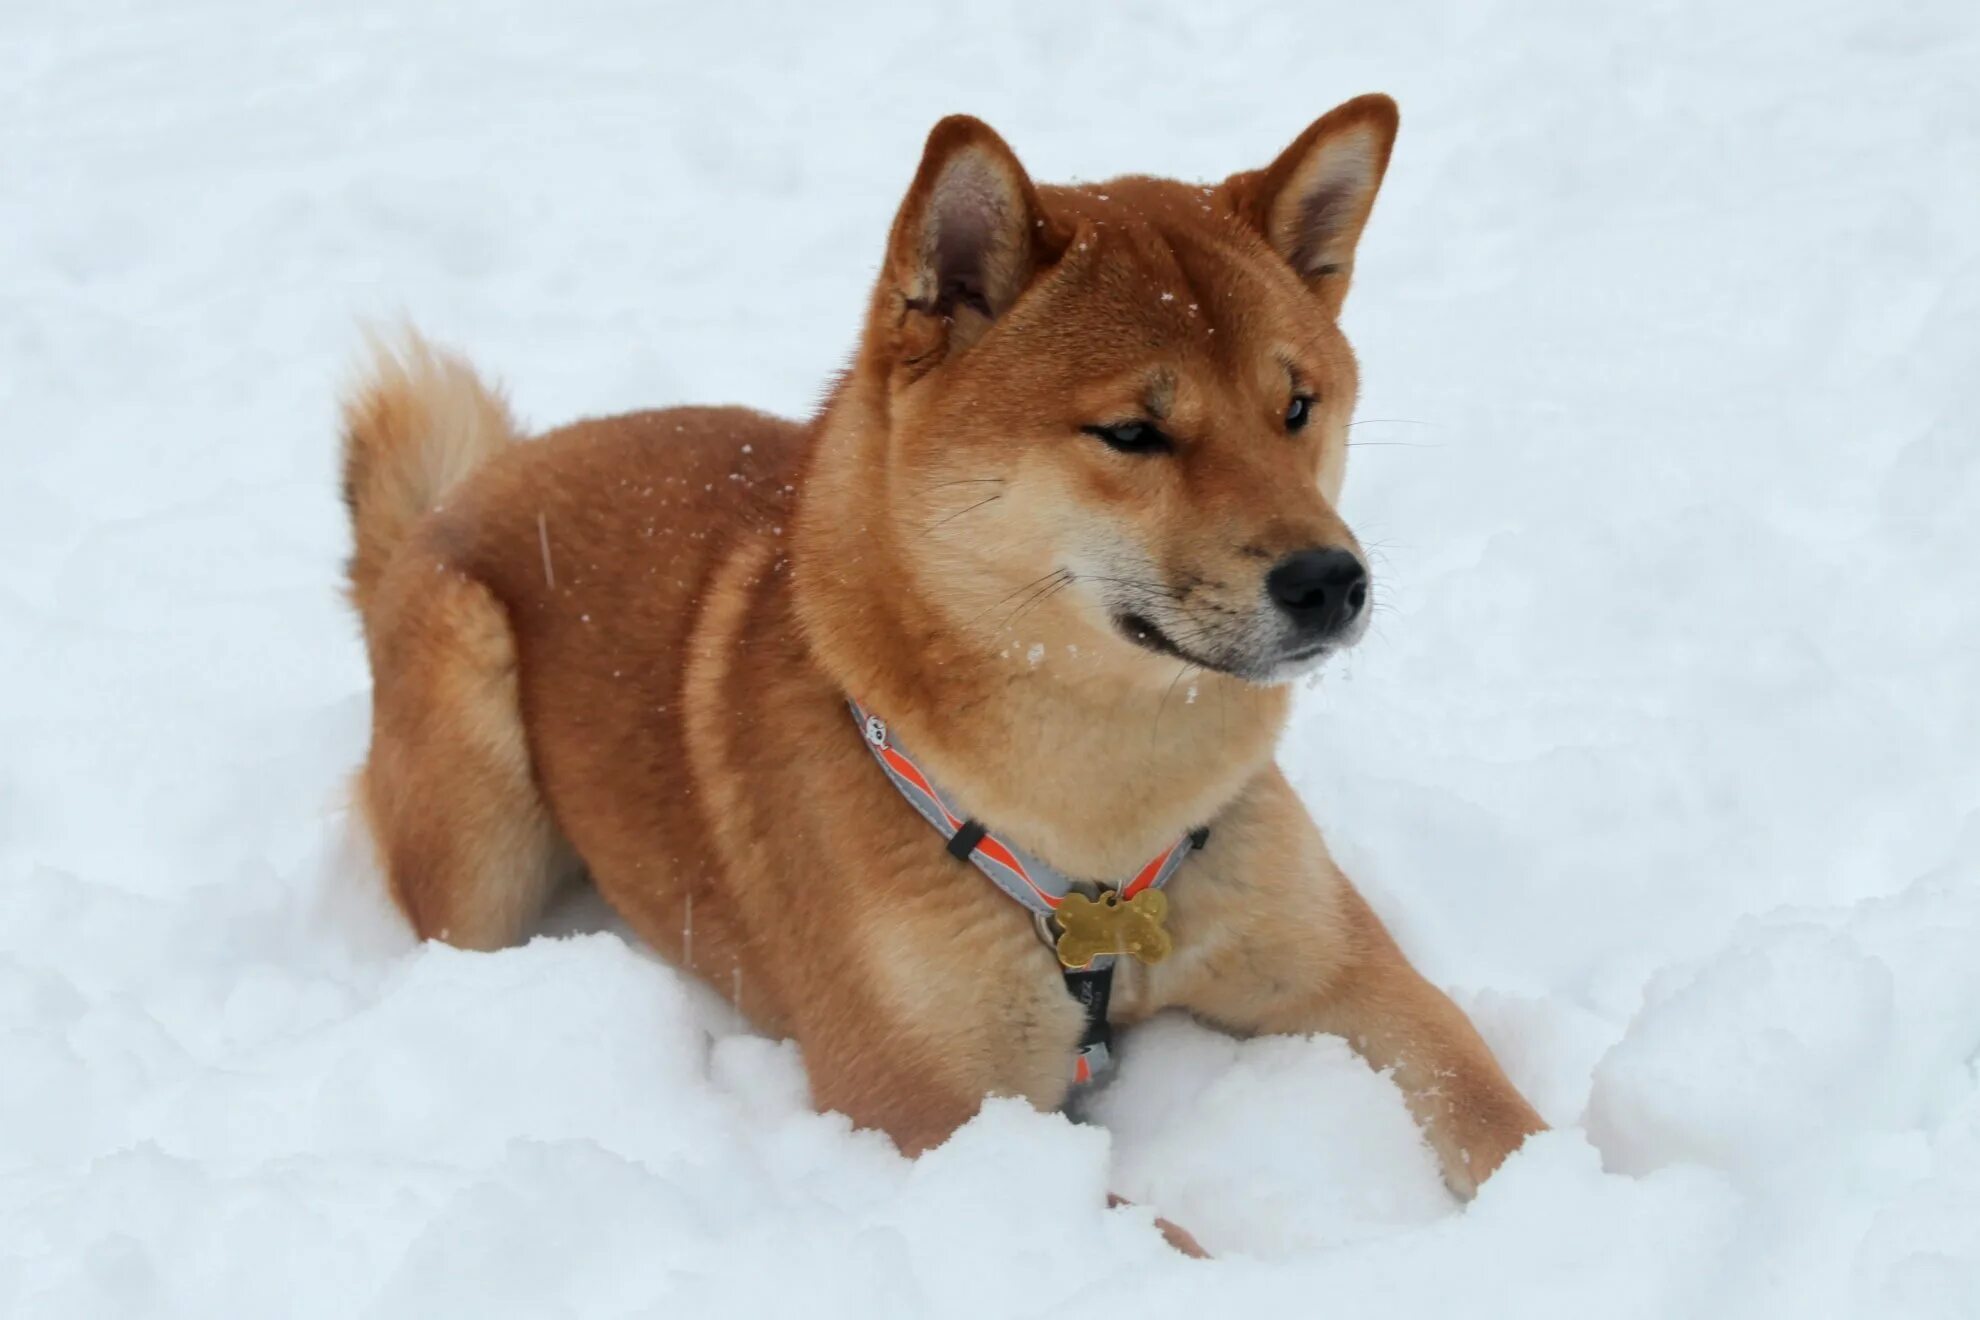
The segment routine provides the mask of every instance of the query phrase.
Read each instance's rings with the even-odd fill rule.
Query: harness
[[[1121,885],[1110,889],[1075,880],[1032,853],[993,833],[980,822],[951,809],[950,800],[898,743],[883,720],[849,700],[848,705],[869,751],[907,802],[945,839],[947,853],[974,866],[1004,893],[1032,913],[1040,938],[1058,955],[1068,993],[1083,1007],[1085,1024],[1073,1062],[1073,1084],[1083,1087],[1100,1079],[1112,1066],[1112,1032],[1107,1016],[1117,956],[1128,954],[1153,964],[1170,952],[1170,937],[1162,925],[1168,904],[1163,888],[1190,854],[1208,844],[1208,826],[1186,832]]]

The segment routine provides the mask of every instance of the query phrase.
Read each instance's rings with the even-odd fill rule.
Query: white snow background
[[[839,15],[820,5],[7,0],[0,31],[0,1314],[10,1316],[1697,1316],[1980,1315],[1980,10],[1971,3],[1659,3],[923,5]],[[367,732],[367,671],[338,583],[347,530],[334,493],[334,401],[366,318],[410,317],[503,380],[533,423],[676,401],[743,401],[801,415],[848,352],[891,213],[936,117],[978,112],[1048,181],[1144,171],[1207,179],[1262,164],[1330,104],[1373,88],[1398,96],[1405,126],[1345,316],[1367,378],[1346,500],[1392,606],[1360,653],[1304,692],[1283,755],[1341,858],[1428,975],[1456,995],[1557,1130],[1528,1144],[1468,1208],[1448,1199],[1393,1087],[1332,1038],[1232,1041],[1178,1019],[1136,1032],[1094,1127],[999,1102],[920,1162],[805,1105],[801,1061],[576,904],[553,936],[493,957],[415,945],[387,904],[343,798]],[[1196,1231],[1219,1260],[1179,1259],[1150,1226],[1156,1208]]]

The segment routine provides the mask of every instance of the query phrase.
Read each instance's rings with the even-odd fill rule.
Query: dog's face
[[[1019,662],[1096,665],[1129,681],[1173,682],[1181,661],[1257,683],[1286,681],[1360,638],[1368,621],[1370,584],[1359,544],[1336,512],[1357,381],[1353,356],[1336,320],[1355,244],[1378,187],[1396,124],[1387,98],[1362,98],[1321,119],[1270,168],[1208,188],[1146,178],[1073,189],[1034,189],[1001,142],[974,121],[944,121],[897,223],[888,266],[898,297],[876,297],[874,330],[891,349],[889,506],[922,590],[957,624],[980,632]]]

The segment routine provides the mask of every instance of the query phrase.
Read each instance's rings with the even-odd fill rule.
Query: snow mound
[[[0,21],[0,1316],[763,1316],[1300,1315],[1969,1317],[1980,1313],[1980,442],[1980,12],[1969,2],[1612,6],[954,6],[863,17],[802,5],[260,5],[224,0],[106,10],[15,0]],[[995,123],[1042,180],[1145,170],[1207,179],[1264,163],[1329,104],[1378,87],[1398,96],[1406,122],[1346,313],[1366,379],[1344,510],[1374,554],[1379,612],[1369,641],[1302,694],[1282,758],[1342,861],[1427,975],[1452,991],[1556,1130],[1527,1144],[1468,1207],[1449,1200],[1393,1086],[1332,1039],[1233,1041],[1179,1019],[1128,1036],[1118,1077],[1078,1122],[1000,1101],[919,1162],[805,1103],[803,1060],[640,949],[580,898],[529,946],[489,956],[415,945],[391,910],[344,802],[369,722],[363,653],[336,590],[346,531],[335,493],[333,396],[365,320],[410,316],[511,384],[519,413],[540,422],[671,402],[736,400],[803,413],[849,349],[884,230],[929,123],[962,109]],[[1188,1262],[1163,1245],[1156,1212],[1191,1228],[1219,1258]]]

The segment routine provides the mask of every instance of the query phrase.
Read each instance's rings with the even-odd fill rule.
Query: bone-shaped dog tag
[[[1148,889],[1123,902],[1116,891],[1105,891],[1095,900],[1076,892],[1065,895],[1055,913],[1061,932],[1055,947],[1063,965],[1069,968],[1085,967],[1101,955],[1129,955],[1151,965],[1160,961],[1170,953],[1173,940],[1163,927],[1168,899],[1160,890]]]

